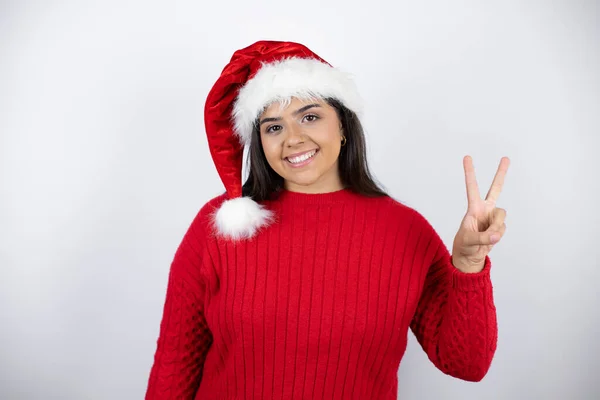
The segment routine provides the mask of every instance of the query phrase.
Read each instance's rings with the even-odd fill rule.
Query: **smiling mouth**
[[[286,157],[285,160],[292,166],[296,167],[303,166],[311,162],[314,157],[318,152],[318,148],[314,150],[310,151],[299,156],[293,157]]]

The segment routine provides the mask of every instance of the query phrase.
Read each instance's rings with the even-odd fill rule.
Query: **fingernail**
[[[494,244],[498,242],[499,240],[499,235],[493,234],[490,238],[491,243]]]

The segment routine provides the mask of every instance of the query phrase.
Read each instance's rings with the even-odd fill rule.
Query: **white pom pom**
[[[273,213],[257,203],[248,197],[240,197],[224,201],[213,217],[218,234],[235,240],[240,239],[246,239],[252,237],[258,229],[270,223],[273,218]]]

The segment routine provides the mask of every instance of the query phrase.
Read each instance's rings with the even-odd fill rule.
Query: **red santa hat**
[[[273,213],[250,198],[242,196],[242,167],[244,146],[249,145],[256,120],[267,106],[275,102],[286,101],[293,97],[303,99],[334,98],[359,115],[361,107],[361,99],[350,75],[332,66],[303,45],[294,42],[260,41],[235,52],[208,95],[205,106],[204,119],[210,152],[219,175],[226,189],[228,197],[213,216],[217,234],[234,240],[251,238],[258,230],[273,221]]]

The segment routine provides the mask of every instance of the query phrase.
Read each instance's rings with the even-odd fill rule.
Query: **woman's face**
[[[342,137],[342,128],[336,110],[325,101],[321,100],[303,100],[292,98],[290,104],[283,109],[277,101],[268,107],[259,117],[261,141],[267,161],[274,171],[284,179],[285,188],[292,191],[308,193],[319,193],[335,191],[343,188],[339,175],[338,162]]]

